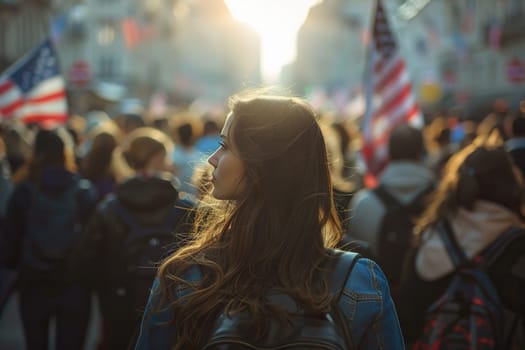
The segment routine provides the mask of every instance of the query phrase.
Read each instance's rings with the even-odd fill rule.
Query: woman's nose
[[[215,168],[216,168],[217,162],[216,156],[217,152],[217,151],[213,153],[207,160],[207,162]]]

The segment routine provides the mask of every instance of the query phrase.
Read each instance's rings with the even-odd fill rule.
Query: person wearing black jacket
[[[167,136],[158,130],[147,128],[139,128],[131,133],[121,146],[114,151],[113,162],[132,175],[118,184],[115,192],[99,204],[94,215],[77,247],[77,260],[74,265],[78,275],[89,276],[87,281],[95,290],[99,298],[107,345],[109,349],[125,349],[132,339],[146,303],[150,287],[156,272],[156,264],[166,255],[178,248],[184,241],[183,235],[186,225],[191,223],[191,204],[180,200],[171,174],[164,172],[169,165],[169,152],[172,146]]]
[[[13,177],[15,187],[8,201],[4,230],[0,236],[0,267],[16,270],[18,276],[16,288],[19,294],[20,311],[27,349],[47,349],[49,338],[49,325],[52,318],[56,319],[55,336],[56,349],[81,349],[84,344],[89,319],[90,299],[88,291],[69,277],[67,269],[68,257],[76,239],[95,205],[97,194],[90,182],[81,178],[75,171],[74,153],[65,130],[60,129],[55,131],[39,130],[36,136],[31,156]]]
[[[439,233],[441,227],[449,227],[454,239],[466,258],[472,261],[494,244],[505,233],[512,229],[522,233],[515,236],[511,242],[505,242],[504,249],[491,260],[488,269],[488,274],[506,311],[503,321],[504,340],[509,342],[510,326],[516,317],[523,319],[525,314],[525,233],[523,217],[521,209],[524,187],[522,177],[503,148],[474,143],[453,156],[445,168],[444,177],[425,211],[417,223],[415,230],[418,235],[418,243],[408,255],[396,304],[404,336],[407,344],[411,344],[421,336],[425,322],[425,314],[429,307],[444,294],[452,279],[455,268]]]

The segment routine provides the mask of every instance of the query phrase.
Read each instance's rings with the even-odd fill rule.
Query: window
[[[98,68],[99,76],[102,78],[113,78],[117,76],[115,61],[114,57],[108,56],[102,56],[99,60],[99,64]]]

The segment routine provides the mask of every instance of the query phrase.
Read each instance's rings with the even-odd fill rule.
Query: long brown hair
[[[83,163],[83,175],[91,181],[95,182],[109,176],[112,176],[110,168],[113,152],[117,145],[117,140],[115,136],[108,132],[101,132],[95,136],[90,150],[85,157]]]
[[[454,215],[460,207],[470,210],[474,209],[475,201],[480,200],[489,201],[500,205],[521,216],[520,208],[523,192],[523,187],[519,182],[517,176],[519,176],[508,153],[502,147],[489,143],[484,138],[479,138],[452,156],[445,168],[442,179],[437,189],[429,198],[429,204],[416,224],[415,232],[420,234],[428,227],[433,225],[440,220]]]
[[[175,349],[201,348],[219,311],[234,313],[248,311],[258,325],[262,325],[270,314],[285,317],[285,313],[269,305],[264,299],[269,289],[281,291],[295,298],[304,308],[313,312],[326,312],[329,308],[330,299],[326,284],[317,276],[326,255],[325,247],[333,247],[341,239],[341,228],[334,207],[325,143],[311,107],[300,99],[270,96],[235,97],[229,101],[233,120],[230,137],[244,166],[246,186],[241,198],[212,205],[203,205],[198,209],[192,242],[164,261],[159,270],[161,300],[159,308],[172,308],[177,338]],[[192,265],[199,265],[203,273],[203,279],[196,285],[184,280],[184,272]],[[188,295],[178,299],[174,297],[180,287],[191,287]]]

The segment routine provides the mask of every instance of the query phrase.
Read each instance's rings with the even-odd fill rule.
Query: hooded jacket
[[[424,230],[419,246],[409,253],[408,260],[396,302],[400,321],[405,339],[408,343],[416,339],[421,334],[424,323],[425,313],[429,306],[443,294],[451,281],[454,269],[449,256],[436,228],[432,226]],[[472,258],[480,254],[487,248],[502,234],[511,228],[518,227],[525,228],[524,224],[516,214],[504,207],[492,202],[478,200],[471,211],[461,208],[457,211],[455,215],[447,218],[460,248],[464,251],[467,258]],[[504,306],[508,309],[525,316],[525,301],[523,297],[525,293],[525,229],[523,237],[515,240],[497,257],[492,265],[488,267],[488,272]]]
[[[408,203],[418,195],[425,189],[435,182],[435,175],[426,167],[420,163],[405,161],[393,161],[387,167],[379,179],[379,183],[385,186],[390,193],[402,203]],[[377,238],[383,218],[386,212],[384,205],[380,199],[369,189],[362,189],[353,197],[350,206],[350,222],[348,234],[354,239],[361,240],[368,243],[373,253],[377,254]]]

